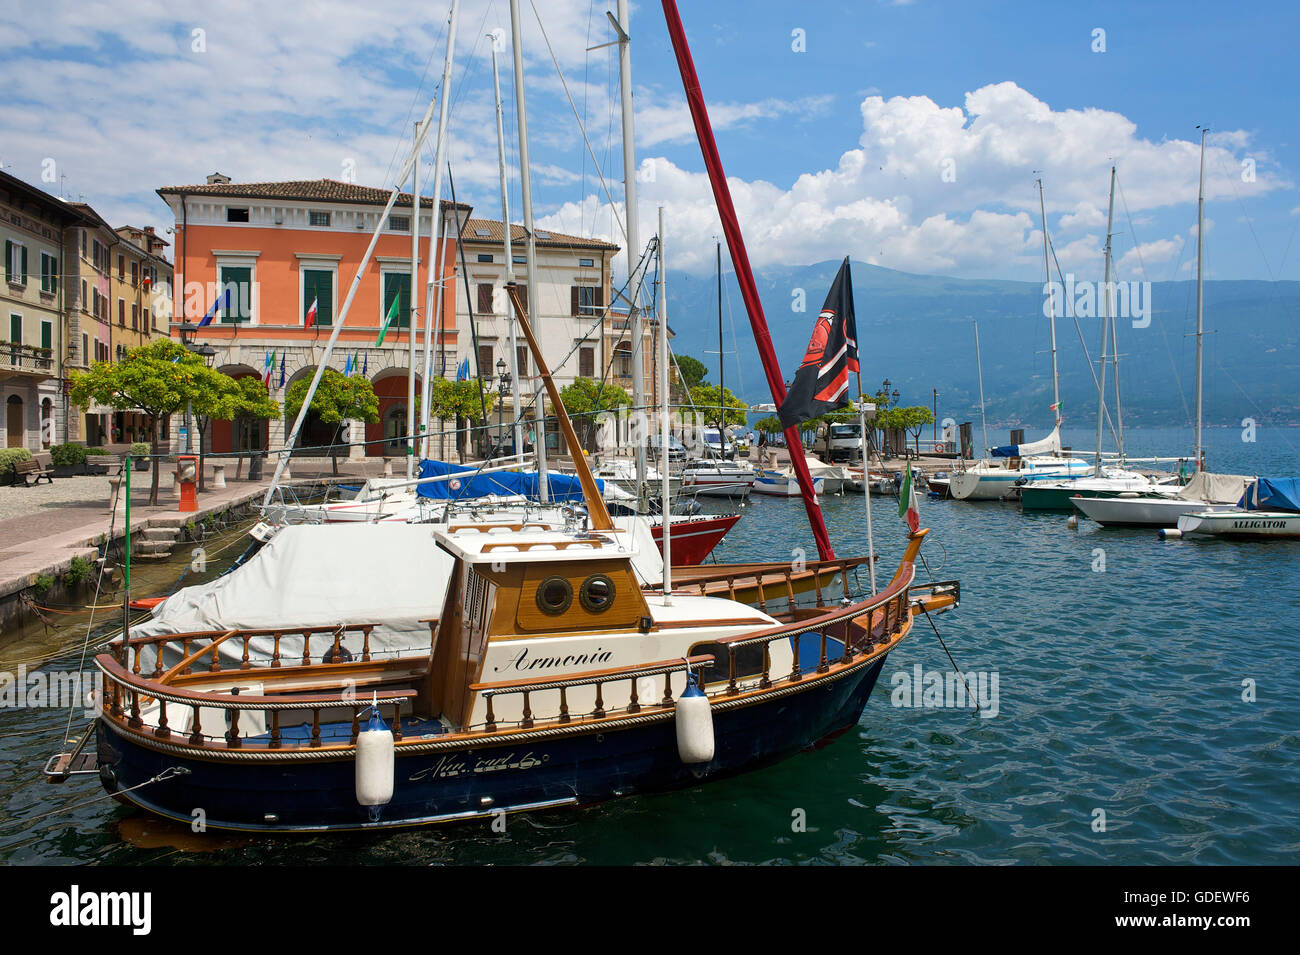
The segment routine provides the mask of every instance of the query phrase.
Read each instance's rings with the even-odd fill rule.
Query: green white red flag
[[[899,516],[905,519],[913,534],[919,530],[919,513],[916,502],[913,483],[912,469],[909,465],[905,470],[903,485],[900,491],[899,500]]]

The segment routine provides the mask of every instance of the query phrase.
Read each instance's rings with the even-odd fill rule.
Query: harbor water
[[[1300,693],[1300,542],[1161,541],[1153,530],[1104,529],[1084,519],[1071,531],[1065,514],[1022,514],[1016,504],[925,501],[920,504],[922,525],[931,528],[919,579],[961,579],[962,606],[933,620],[948,652],[924,618],[890,658],[858,726],[828,745],[758,772],[670,794],[631,797],[601,806],[510,817],[503,833],[483,823],[381,834],[286,838],[203,836],[141,816],[107,799],[94,776],[48,786],[39,770],[63,739],[67,710],[34,708],[0,711],[0,860],[9,864],[314,864],[837,864],[985,863],[1291,864],[1300,850],[1300,761],[1295,702]],[[762,498],[745,505],[743,519],[716,553],[721,560],[815,559],[800,499]],[[1287,476],[1300,472],[1300,430],[1261,428],[1246,442],[1241,429],[1206,429],[1211,471]],[[838,555],[865,551],[866,523],[862,495],[826,496],[823,509]],[[31,639],[29,646],[2,645],[3,665],[76,669],[80,641]],[[872,500],[882,586],[902,551],[904,527],[894,498]],[[1187,429],[1137,429],[1129,434],[1130,454],[1190,454]],[[954,691],[949,652],[980,699],[980,712]],[[1087,431],[1063,435],[1078,450],[1089,446]]]

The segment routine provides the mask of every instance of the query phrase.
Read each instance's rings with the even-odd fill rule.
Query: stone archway
[[[210,424],[209,453],[222,454],[263,450],[267,449],[268,421],[247,421],[233,422],[227,419],[213,419]],[[220,366],[218,371],[235,380],[250,377],[261,378],[260,373],[245,363]]]
[[[379,421],[365,425],[366,454],[370,456],[401,457],[406,453],[405,437],[407,432],[408,374],[406,367],[391,367],[379,372],[371,379],[378,403]],[[416,394],[420,394],[421,380],[417,374],[416,381]]]

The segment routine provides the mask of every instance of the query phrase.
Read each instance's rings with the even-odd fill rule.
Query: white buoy
[[[389,726],[382,720],[377,705],[372,707],[369,721],[359,734],[356,745],[355,784],[358,804],[369,808],[372,820],[377,819],[381,807],[391,801],[394,790],[395,762],[394,738]]]
[[[1077,530],[1078,526],[1078,518],[1077,514],[1071,514],[1067,522],[1068,529]]]
[[[1180,539],[1183,535],[1182,531],[1176,528],[1162,528],[1159,533],[1161,539]]]
[[[707,697],[700,689],[693,674],[688,673],[688,684],[676,703],[675,708],[676,736],[680,759],[688,764],[706,763],[713,759],[715,751],[715,741],[710,704]]]

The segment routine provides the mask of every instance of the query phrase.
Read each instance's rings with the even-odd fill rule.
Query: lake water
[[[436,863],[1137,863],[1290,863],[1300,850],[1300,707],[1300,542],[1160,541],[1154,531],[1105,530],[1085,520],[1072,532],[1063,514],[1022,515],[1016,505],[925,501],[921,522],[933,530],[924,550],[934,579],[960,578],[963,604],[935,622],[961,670],[997,679],[996,716],[981,719],[968,708],[893,706],[895,680],[952,669],[935,635],[922,620],[888,662],[858,727],[829,746],[759,772],[673,794],[629,798],[591,809],[512,817],[504,835],[476,825],[371,836],[203,840],[201,853],[179,849],[184,832],[143,820],[107,799],[93,777],[51,787],[40,780],[39,768],[59,739],[67,713],[34,709],[0,713],[0,859],[9,863]],[[799,499],[754,499],[719,557],[774,560],[800,546],[815,555]],[[1240,429],[1207,429],[1208,462],[1214,471],[1284,475],[1300,474],[1300,431],[1260,428],[1253,443],[1243,442]],[[825,513],[837,554],[861,553],[867,545],[862,497],[827,497]],[[879,499],[872,510],[882,565],[891,568],[903,549],[903,528],[893,499]],[[1190,454],[1186,431],[1134,430],[1129,442],[1132,453]],[[78,655],[66,652],[48,665],[75,668]],[[1076,449],[1089,446],[1088,432],[1065,434]]]

